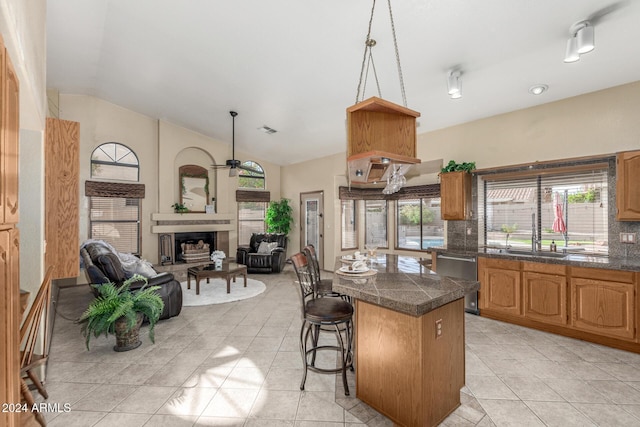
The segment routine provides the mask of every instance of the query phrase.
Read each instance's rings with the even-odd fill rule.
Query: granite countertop
[[[436,309],[448,303],[461,298],[466,294],[479,289],[479,282],[439,276],[424,265],[424,259],[386,254],[380,254],[369,266],[375,273],[370,272],[362,275],[333,273],[333,290],[351,297],[410,315],[419,316]],[[335,272],[345,264],[339,256],[335,263]]]
[[[553,253],[553,256],[546,256],[544,251],[534,255],[505,253],[504,249],[492,248],[483,248],[476,250],[469,250],[449,249],[442,247],[431,247],[426,250],[432,252],[473,256],[478,256],[488,258],[509,259],[514,260],[574,266],[615,270],[636,271],[640,271],[640,259],[629,257],[615,257],[588,255],[576,253],[568,253],[564,256],[559,252]]]

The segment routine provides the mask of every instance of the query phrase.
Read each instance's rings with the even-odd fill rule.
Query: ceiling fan
[[[262,174],[262,172],[247,166],[243,165],[240,160],[235,159],[235,117],[239,114],[234,111],[229,111],[232,118],[232,159],[226,160],[225,165],[212,165],[212,169],[216,169],[229,168],[229,177],[233,177],[238,175],[238,169],[245,170],[257,174]]]

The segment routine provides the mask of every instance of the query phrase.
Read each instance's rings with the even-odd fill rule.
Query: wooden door
[[[323,220],[324,215],[323,210],[323,191],[316,192],[302,193],[300,194],[301,235],[300,250],[311,243],[315,248],[320,268],[323,269],[323,253],[324,241],[323,230],[324,224]]]
[[[471,201],[471,175],[466,172],[448,172],[440,174],[441,204],[441,218],[445,220],[464,220],[468,218],[469,214],[469,208]]]
[[[563,325],[567,323],[567,284],[565,276],[524,271],[523,276],[524,300],[524,316],[530,319],[547,323],[559,324]]]
[[[618,154],[616,170],[617,180],[616,202],[617,206],[617,219],[621,221],[640,221],[640,186],[637,185],[640,181],[640,151],[633,151],[631,152],[623,152]]]
[[[51,118],[46,119],[45,164],[45,174],[47,178],[45,184],[45,235],[47,246],[45,257],[46,268],[55,265],[53,279],[78,277],[79,273],[79,172],[80,130],[79,123]]]
[[[633,340],[635,336],[635,301],[634,284],[583,278],[571,278],[571,296],[572,302],[571,325],[576,328],[604,336],[629,340]]]

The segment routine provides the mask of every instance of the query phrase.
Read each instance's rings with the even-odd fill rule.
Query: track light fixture
[[[592,51],[595,47],[594,28],[589,21],[581,21],[571,27],[570,31],[571,35],[567,43],[564,62],[569,63],[579,61],[580,55]]]
[[[448,75],[448,93],[452,99],[457,99],[461,97],[461,71],[457,70],[451,70]]]

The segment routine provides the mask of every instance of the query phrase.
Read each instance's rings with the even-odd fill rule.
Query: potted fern
[[[149,338],[155,343],[154,328],[164,308],[164,303],[157,292],[159,286],[147,287],[147,279],[139,275],[135,275],[123,282],[122,286],[118,287],[113,283],[93,285],[97,290],[99,295],[90,304],[79,320],[83,324],[82,332],[86,338],[86,345],[88,351],[91,335],[97,337],[102,334],[106,336],[112,334],[116,336],[116,345],[113,349],[118,352],[131,350],[140,346],[139,331],[144,317],[149,321]],[[143,281],[145,286],[135,291],[130,290],[131,283]]]

